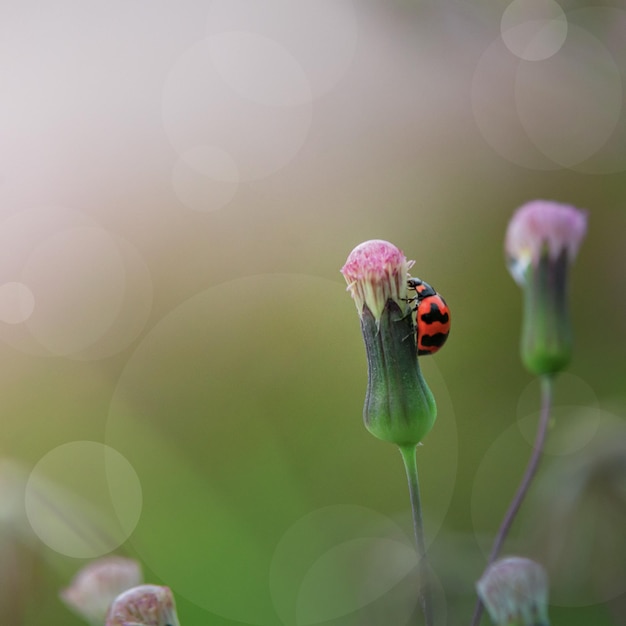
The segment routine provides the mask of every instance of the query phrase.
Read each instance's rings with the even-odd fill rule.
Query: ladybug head
[[[414,290],[416,293],[418,298],[422,299],[426,297],[436,295],[436,292],[432,286],[422,280],[418,278],[409,278],[407,282],[408,288]]]

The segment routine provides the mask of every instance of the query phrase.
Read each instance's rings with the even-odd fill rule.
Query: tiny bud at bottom
[[[548,578],[542,566],[527,558],[514,556],[501,559],[490,565],[476,585],[477,591],[491,618],[496,626],[549,626],[547,611],[548,599]]]

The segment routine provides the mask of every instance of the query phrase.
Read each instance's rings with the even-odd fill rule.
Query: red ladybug
[[[416,337],[418,356],[433,354],[443,346],[447,339],[450,329],[450,311],[445,301],[435,290],[432,286],[418,278],[409,278],[408,287],[416,292],[414,299],[416,316]]]

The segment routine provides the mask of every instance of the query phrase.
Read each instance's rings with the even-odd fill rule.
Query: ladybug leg
[[[414,312],[418,310],[418,307],[420,299],[419,295],[417,295],[410,298],[402,298],[402,300],[406,302],[410,302],[414,303],[414,305],[411,310]]]
[[[410,311],[397,320],[397,321],[401,321],[406,319],[407,317],[411,316],[416,309],[412,308],[411,307]]]

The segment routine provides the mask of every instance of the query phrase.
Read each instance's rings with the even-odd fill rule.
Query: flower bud
[[[97,560],[90,563],[78,572],[69,586],[60,593],[60,597],[66,604],[89,622],[99,626],[104,623],[110,605],[120,593],[138,585],[142,582],[142,575],[139,563],[132,559],[116,556],[109,556]]]
[[[571,357],[572,337],[567,296],[569,267],[573,262],[586,232],[586,213],[574,207],[547,201],[538,200],[526,204],[517,210],[509,223],[506,235],[505,248],[509,270],[524,292],[524,309],[521,348],[522,361],[531,373],[538,375],[555,373],[564,369]]]
[[[529,559],[520,557],[507,557],[493,563],[486,571],[476,585],[477,591],[491,618],[496,626],[549,626],[547,611],[548,597],[548,580],[544,569],[537,563]]]
[[[352,251],[341,271],[345,278],[361,319],[361,327],[366,349],[368,365],[368,383],[364,409],[364,421],[367,428],[377,438],[402,446],[417,445],[431,429],[436,417],[435,401],[421,373],[418,362],[415,330],[407,287],[408,271],[413,264],[399,249],[386,241],[374,240],[362,243]]]
[[[111,606],[107,617],[105,626],[179,626],[179,623],[172,593],[168,587],[152,585],[142,585],[128,590],[117,597]]]

